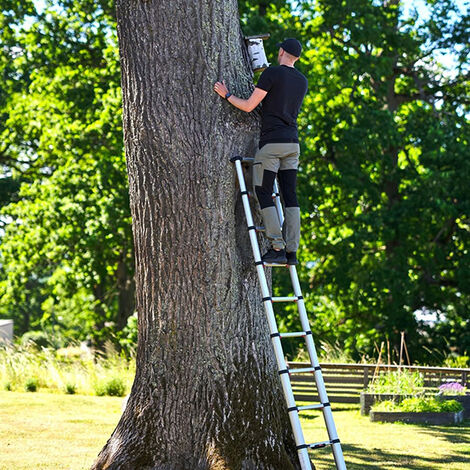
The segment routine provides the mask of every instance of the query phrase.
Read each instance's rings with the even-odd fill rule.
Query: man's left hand
[[[222,98],[225,98],[226,94],[229,92],[224,80],[221,82],[216,82],[214,86],[214,91],[219,94]]]

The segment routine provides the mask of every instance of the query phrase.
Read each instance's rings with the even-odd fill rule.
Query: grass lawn
[[[470,420],[459,425],[447,426],[427,426],[396,423],[371,423],[368,417],[360,416],[359,405],[342,405],[333,403],[333,414],[345,457],[348,470],[411,470],[470,470]],[[320,442],[328,439],[322,415],[320,411],[310,411],[302,414],[305,418],[302,423],[307,442]],[[334,462],[330,447],[312,451],[311,456],[318,470],[335,469]]]
[[[77,470],[88,469],[116,425],[120,415],[121,398],[35,393],[0,392],[0,470]],[[349,470],[385,470],[390,469],[411,470],[465,470],[470,468],[470,421],[454,426],[427,426],[371,423],[367,418],[360,416],[358,406],[344,405],[333,405],[334,415]],[[322,416],[319,412],[310,411],[303,414],[304,429],[308,442],[322,441],[327,439]],[[334,469],[334,465],[330,448],[316,450],[312,455],[318,470]]]
[[[109,437],[120,417],[122,398],[40,393],[0,392],[0,470],[80,470],[89,469],[93,461]]]

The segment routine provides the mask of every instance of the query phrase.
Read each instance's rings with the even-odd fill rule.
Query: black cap
[[[294,38],[287,38],[281,43],[276,44],[276,47],[280,47],[288,53],[296,57],[300,57],[302,49],[301,43],[296,39]]]

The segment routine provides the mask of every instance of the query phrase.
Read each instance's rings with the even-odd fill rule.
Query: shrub
[[[70,394],[72,395],[76,393],[77,389],[77,388],[76,384],[68,383],[65,386],[65,392],[66,394]]]
[[[459,402],[456,400],[443,400],[441,403],[441,411],[454,412],[459,412],[463,410],[463,405]]]
[[[381,374],[374,379],[369,385],[367,391],[373,393],[395,394],[404,395],[414,395],[422,392],[424,385],[424,379],[422,374],[418,372],[411,372],[405,369],[382,374]]]
[[[36,392],[39,386],[39,382],[37,378],[33,377],[26,379],[24,386],[25,391],[30,392]]]
[[[42,331],[29,331],[24,334],[21,338],[21,345],[25,346],[32,343],[39,348],[50,347],[51,343],[48,334]]]
[[[454,400],[440,400],[434,397],[416,397],[405,399],[401,403],[396,403],[392,401],[385,401],[375,404],[372,408],[373,411],[388,411],[411,412],[458,412],[463,409],[462,404]]]
[[[101,396],[107,395],[110,396],[116,396],[123,397],[126,393],[126,388],[124,383],[122,379],[114,377],[103,382],[100,382],[95,385],[95,389],[96,395]]]
[[[4,386],[4,390],[7,391],[12,391],[12,387],[13,389],[11,382],[5,382]]]
[[[469,356],[462,356],[450,355],[445,359],[444,364],[445,367],[464,368],[468,367],[470,363],[470,359]]]
[[[117,337],[120,346],[126,355],[128,357],[132,357],[135,355],[135,351],[137,343],[138,331],[138,326],[137,313],[135,313],[127,319],[127,324],[121,331],[117,333]]]

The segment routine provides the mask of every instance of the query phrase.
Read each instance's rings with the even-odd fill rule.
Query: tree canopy
[[[48,2],[40,12],[29,2],[10,18],[8,40],[3,47],[2,124],[3,201],[3,220],[6,225],[1,247],[2,277],[2,314],[14,317],[19,333],[32,328],[58,328],[73,337],[105,336],[113,322],[120,330],[133,310],[133,260],[127,185],[122,143],[120,76],[112,2]]]
[[[377,344],[388,338],[393,345],[405,330],[412,360],[438,362],[449,353],[469,354],[469,193],[470,165],[468,145],[469,127],[469,12],[454,0],[426,0],[427,15],[405,10],[403,2],[366,0],[272,1],[239,0],[244,34],[271,33],[266,45],[269,60],[276,60],[276,43],[284,37],[297,36],[305,47],[298,67],[309,78],[309,90],[299,122],[302,149],[299,191],[302,214],[301,274],[318,339],[338,345],[355,358],[373,354]],[[133,253],[125,162],[122,145],[120,78],[113,2],[92,0],[81,2],[48,0],[44,9],[38,9],[34,2],[1,1],[0,110],[0,159],[2,174],[0,179],[1,231],[0,316],[15,318],[18,333],[38,328],[65,331],[74,338],[104,338],[123,329],[133,309]],[[426,312],[434,317],[433,324],[422,320]]]

